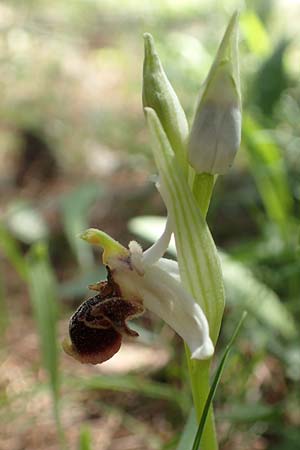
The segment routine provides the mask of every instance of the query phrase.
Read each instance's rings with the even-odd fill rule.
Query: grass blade
[[[0,341],[1,345],[4,342],[5,338],[5,333],[8,326],[9,320],[9,319],[6,302],[5,300],[4,285],[1,273],[0,274]]]
[[[244,312],[226,348],[215,374],[209,393],[206,401],[201,419],[198,428],[193,445],[192,450],[199,450],[199,446],[206,421],[207,416],[218,386],[225,364],[231,349],[238,334],[245,319],[247,315],[247,312]]]
[[[134,392],[143,396],[156,399],[163,399],[176,404],[180,409],[186,413],[189,403],[189,399],[184,392],[180,392],[176,389],[166,384],[144,379],[146,378],[130,375],[114,375],[108,376],[102,375],[86,378],[67,378],[68,387],[72,385],[75,388],[93,390],[104,389],[119,392]]]
[[[25,260],[18,245],[16,241],[7,230],[3,225],[0,225],[0,248],[3,253],[13,266],[22,280],[26,280],[27,275],[26,264]]]
[[[49,382],[53,400],[53,410],[58,434],[62,448],[64,448],[64,438],[60,420],[59,401],[59,380],[58,357],[58,350],[56,330],[58,311],[56,282],[49,262],[47,248],[45,244],[39,243],[32,247],[28,257],[28,278],[30,297],[39,335],[42,358],[44,366],[48,374]]]
[[[79,450],[90,450],[92,449],[91,442],[91,435],[90,430],[86,427],[82,427],[80,431],[79,442]]]
[[[79,233],[88,227],[88,214],[91,204],[99,197],[103,194],[103,190],[99,185],[93,184],[84,184],[65,197],[61,202],[61,207],[62,219],[65,233],[73,253],[76,257],[80,267],[84,272],[88,268],[93,267],[94,263],[94,259],[92,249],[84,244],[78,237]]]
[[[275,292],[262,282],[256,278],[252,272],[240,262],[235,260],[223,252],[219,252],[221,257],[225,287],[227,295],[228,304],[242,309],[246,309],[251,314],[268,329],[273,332],[278,333],[286,339],[294,339],[297,335],[297,327],[293,316]]]
[[[194,437],[197,430],[197,422],[195,410],[193,407],[190,412],[186,423],[184,429],[177,447],[176,450],[185,450],[188,448],[190,448],[193,442]]]
[[[290,216],[293,209],[293,200],[288,181],[288,177],[280,150],[277,146],[271,135],[266,132],[261,130],[258,124],[251,118],[246,116],[243,120],[243,136],[246,146],[251,170],[266,211],[270,219],[280,226],[287,224],[290,219]]]

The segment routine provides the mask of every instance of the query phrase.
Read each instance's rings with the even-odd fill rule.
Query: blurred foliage
[[[1,343],[0,400],[0,449],[18,450],[20,438],[24,449],[46,449],[52,438],[52,449],[58,437],[47,434],[55,422],[44,415],[48,404],[43,396],[47,379],[53,391],[57,410],[70,448],[139,448],[148,449],[186,448],[193,438],[196,426],[191,415],[189,389],[179,341],[154,317],[147,315],[134,324],[146,349],[152,349],[158,363],[160,359],[157,347],[162,346],[168,357],[157,367],[152,360],[137,370],[106,373],[72,364],[66,355],[59,357],[59,342],[67,329],[66,319],[77,304],[88,294],[86,285],[105,277],[105,269],[99,265],[91,249],[77,240],[77,234],[89,225],[102,228],[124,243],[137,234],[145,245],[154,238],[144,226],[157,233],[156,223],[138,220],[129,222],[133,217],[166,214],[149,178],[154,168],[141,105],[141,81],[143,50],[142,33],[152,32],[166,71],[191,121],[198,91],[206,75],[229,15],[236,8],[241,8],[240,41],[244,118],[242,147],[232,170],[217,182],[208,220],[217,244],[221,247],[228,301],[218,351],[222,352],[244,307],[249,310],[249,316],[226,368],[216,399],[221,450],[247,448],[298,450],[300,438],[300,351],[299,347],[300,289],[299,236],[300,165],[299,2],[276,0],[227,1],[168,0],[136,1],[97,0],[75,1],[8,0],[0,2],[1,99],[0,106],[0,268],[0,339]],[[36,358],[38,347],[32,336],[39,335],[41,359]]]
[[[64,433],[61,425],[59,399],[60,393],[60,387],[58,359],[58,346],[57,331],[58,311],[56,287],[56,282],[49,263],[46,246],[41,243],[32,246],[28,259],[28,284],[33,311],[35,318],[39,335],[43,364],[48,374],[50,388],[53,400],[53,410],[57,428],[58,436],[61,443],[61,447],[64,448]]]

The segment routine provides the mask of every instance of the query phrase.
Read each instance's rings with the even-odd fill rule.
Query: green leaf
[[[259,56],[264,56],[269,53],[272,47],[271,41],[267,32],[262,22],[257,14],[252,10],[246,10],[241,16],[240,21],[241,29],[242,27],[243,36],[247,44],[251,54],[255,54]]]
[[[27,277],[27,271],[26,262],[16,241],[9,232],[4,226],[0,225],[0,248],[17,272],[20,277],[25,281]]]
[[[65,443],[63,431],[61,426],[59,404],[59,378],[58,357],[57,334],[57,321],[58,315],[57,292],[56,281],[49,262],[46,244],[40,243],[34,245],[31,249],[27,259],[28,263],[28,283],[31,302],[38,330],[43,364],[48,375],[50,388],[52,393],[53,403],[53,410],[56,423],[58,436],[60,440],[61,448],[65,448]]]
[[[227,255],[220,252],[221,258],[226,292],[226,296],[228,303],[241,308],[246,309],[250,312],[260,321],[286,338],[294,338],[297,334],[297,328],[294,319],[285,306],[280,300],[276,293],[269,288],[264,284],[255,278],[251,271],[242,264],[234,260]]]
[[[103,191],[97,184],[86,184],[81,186],[65,197],[61,202],[62,217],[65,233],[71,248],[81,268],[85,271],[88,267],[92,267],[94,265],[94,261],[92,249],[81,241],[78,236],[82,232],[88,227],[88,212],[91,205],[95,200],[98,197],[103,195]]]
[[[225,412],[218,415],[218,417],[228,421],[228,420],[236,424],[243,423],[250,425],[259,422],[263,422],[270,423],[271,420],[279,419],[283,412],[283,408],[278,405],[274,406],[267,405],[260,403],[251,404],[249,403],[238,404],[230,405],[229,407]]]
[[[286,36],[284,36],[280,39],[272,40],[272,44],[271,48],[272,52],[268,55],[259,68],[254,71],[254,77],[249,90],[248,95],[251,100],[251,104],[256,106],[256,110],[261,112],[260,113],[262,117],[263,115],[266,121],[271,119],[272,127],[274,122],[272,118],[276,116],[275,112],[277,104],[282,96],[290,87],[292,82],[286,66],[286,58],[291,40]]]
[[[199,450],[200,443],[208,414],[220,380],[225,364],[230,352],[236,338],[248,313],[244,312],[225,350],[215,374],[204,408],[203,412],[198,428],[192,448],[192,450]]]
[[[28,257],[28,276],[30,296],[39,334],[41,350],[44,365],[48,373],[53,393],[58,396],[58,354],[56,334],[57,314],[56,283],[48,260],[47,247],[40,243],[33,246]]]
[[[0,274],[0,343],[2,342],[5,335],[5,332],[8,326],[9,322],[9,317],[6,302],[4,290],[4,286],[3,279],[1,273]]]
[[[167,400],[179,406],[181,410],[186,411],[189,403],[189,398],[182,392],[166,384],[151,381],[144,378],[132,375],[120,375],[122,376],[112,375],[109,376],[101,375],[93,376],[87,378],[70,378],[67,380],[69,385],[82,389],[96,389],[94,390],[103,389],[107,389],[119,392],[134,392],[151,398]]]
[[[243,135],[249,158],[252,174],[255,180],[266,211],[270,219],[280,225],[287,223],[293,206],[293,201],[288,182],[287,174],[283,159],[279,148],[271,137],[269,133],[260,129],[258,124],[251,118],[246,116],[244,119]]]
[[[186,450],[187,448],[191,448],[197,429],[197,423],[196,414],[194,408],[192,408],[189,415],[182,434],[181,435],[180,440],[176,449],[177,450]]]
[[[166,135],[155,112],[150,108],[146,108],[146,115],[150,130],[153,143],[153,151],[160,178],[159,190],[167,207],[175,237],[180,274],[186,288],[201,306],[205,313],[209,324],[211,337],[214,343],[217,339],[224,309],[224,295],[223,282],[220,263],[216,248],[208,227],[198,207],[184,175],[178,164]]]

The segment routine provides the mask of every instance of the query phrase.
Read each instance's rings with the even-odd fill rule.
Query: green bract
[[[214,343],[217,339],[224,309],[224,293],[221,269],[219,259],[216,248],[208,227],[198,207],[184,175],[176,159],[170,144],[157,116],[154,110],[146,107],[146,115],[153,143],[153,151],[156,164],[159,174],[159,180],[158,188],[165,202],[175,237],[178,261],[181,277],[186,287],[200,304],[206,315],[210,329],[210,335]]]
[[[237,24],[237,14],[233,14],[207,78],[200,92],[200,97],[190,135],[188,149],[188,161],[197,173],[224,174],[232,164],[237,151],[240,145],[241,135],[241,101],[237,45],[238,41]]]

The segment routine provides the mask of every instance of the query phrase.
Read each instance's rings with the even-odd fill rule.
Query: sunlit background
[[[299,335],[300,303],[299,215],[300,183],[300,1],[286,1],[142,0],[13,0],[0,2],[0,341],[0,450],[57,450],[61,449],[100,450],[189,450],[182,434],[192,406],[182,343],[175,333],[149,312],[133,324],[140,335],[139,340],[127,342],[113,359],[100,366],[82,366],[61,352],[61,342],[67,331],[69,315],[89,293],[86,285],[105,277],[100,255],[78,239],[78,232],[95,225],[126,245],[130,239],[138,239],[145,249],[159,232],[165,209],[154,185],[155,170],[141,100],[143,49],[143,32],[153,33],[162,62],[191,122],[199,88],[206,75],[230,16],[236,8],[240,9],[240,56],[244,117],[242,146],[232,169],[217,181],[208,221],[218,246],[222,249],[227,305],[216,358],[218,360],[243,310],[247,309],[249,314],[225,370],[216,398],[216,418],[221,450],[300,450],[300,358]],[[188,431],[195,428],[191,415]]]

